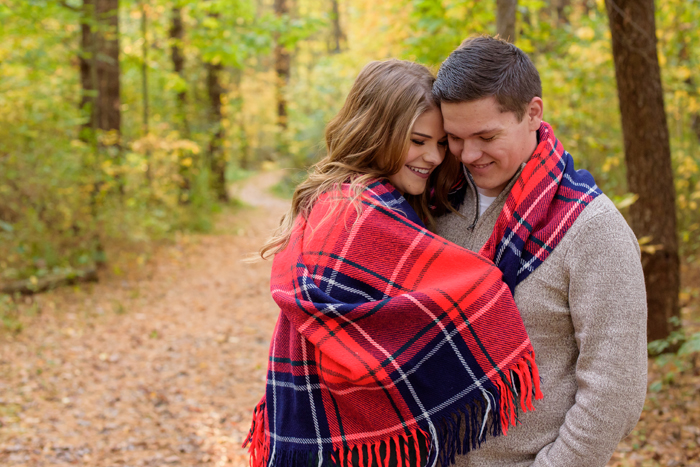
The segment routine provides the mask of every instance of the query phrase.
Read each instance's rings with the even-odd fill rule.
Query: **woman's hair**
[[[317,199],[325,192],[339,188],[341,184],[350,182],[356,199],[367,184],[373,179],[384,179],[400,170],[410,146],[411,131],[415,122],[421,114],[432,108],[439,108],[439,104],[432,95],[432,86],[435,79],[431,71],[423,65],[407,61],[392,59],[384,61],[373,61],[363,68],[353,85],[342,108],[326,127],[325,134],[327,152],[325,157],[311,168],[308,178],[295,189],[290,210],[283,217],[278,228],[260,250],[260,254],[263,258],[283,250],[288,244],[295,219],[300,214],[306,218]],[[431,187],[435,191],[430,201],[434,206],[433,212],[442,213],[451,208],[447,199],[447,193],[459,174],[459,162],[448,152],[443,163],[432,172],[427,189],[420,195],[405,195],[406,199],[429,228],[434,228],[434,221],[429,202]]]

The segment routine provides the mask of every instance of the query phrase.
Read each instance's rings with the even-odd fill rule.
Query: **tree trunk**
[[[102,150],[118,163],[121,155],[120,140],[120,77],[119,54],[119,0],[84,0],[82,7],[81,30],[81,47],[79,55],[81,88],[82,86],[81,108],[89,108],[89,120],[82,126],[81,139],[90,142],[94,149],[90,160],[85,161],[86,173],[95,174],[95,168],[99,166]],[[97,220],[100,207],[98,195],[104,183],[102,174],[98,172],[96,176],[91,176],[89,202],[93,221]],[[98,268],[104,265],[105,255],[97,227],[93,234],[94,255]],[[124,190],[123,180],[117,176],[116,180],[121,194]],[[107,133],[102,139],[98,138],[98,130]]]
[[[141,66],[142,84],[142,108],[143,114],[142,127],[143,135],[146,136],[149,134],[149,104],[148,81],[148,47],[149,47],[147,35],[147,8],[146,3],[141,1],[141,20],[142,48],[142,62]],[[145,153],[146,161],[146,167],[145,178],[150,187],[152,180],[152,170],[153,172],[151,152],[148,148]]]
[[[288,126],[287,113],[287,104],[285,96],[285,91],[290,75],[291,62],[289,52],[285,46],[280,40],[279,34],[277,34],[274,52],[276,79],[277,122],[278,126],[282,131],[286,130]],[[274,0],[274,12],[279,17],[289,14],[289,6],[287,0]]]
[[[515,43],[516,39],[516,32],[515,28],[516,22],[517,0],[497,0],[497,34],[503,39],[507,40],[508,42]]]
[[[669,319],[679,316],[678,301],[680,282],[675,199],[669,140],[658,59],[653,0],[605,0],[610,26],[624,139],[628,189],[640,197],[630,208],[630,223],[637,237],[650,237],[655,248],[643,253],[642,260],[646,284],[648,311],[648,337],[650,341],[667,337],[674,326]]]
[[[212,125],[213,131],[209,146],[209,162],[211,181],[211,187],[215,195],[220,201],[227,202],[228,198],[225,181],[226,161],[222,146],[223,133],[222,118],[222,97],[224,90],[221,84],[220,77],[223,68],[221,64],[207,63],[207,87],[210,103],[210,121]]]
[[[345,36],[342,30],[340,22],[340,17],[339,4],[338,0],[331,0],[332,11],[331,15],[333,31],[333,45],[330,53],[336,54],[341,52],[341,43],[345,40]]]
[[[142,85],[143,129],[144,135],[147,135],[149,131],[149,110],[148,87],[148,65],[147,61],[148,57],[147,22],[146,3],[142,2],[141,5],[141,30],[143,42],[142,45]]]
[[[171,43],[171,57],[174,71],[178,74],[181,79],[185,80],[184,71],[184,57],[182,49],[184,38],[184,27],[182,19],[182,11],[179,5],[172,8],[171,27],[169,32]],[[187,99],[185,90],[182,90],[177,93],[178,119],[182,126],[182,133],[188,139],[190,131],[186,111],[186,103]]]
[[[555,10],[558,24],[561,25],[569,24],[569,20],[566,12],[566,8],[570,5],[570,0],[553,0]]]
[[[113,146],[117,150],[109,152],[115,160],[119,157],[120,147],[120,86],[118,0],[84,0],[82,8],[81,29],[81,49],[79,55],[81,86],[82,87],[81,108],[89,108],[90,119],[83,126],[80,139],[96,141],[96,130],[112,133],[110,137],[103,139],[106,146]]]
[[[83,126],[81,133],[81,138],[85,141],[96,141],[96,132],[98,128],[98,92],[97,65],[98,46],[96,37],[97,21],[97,15],[95,8],[94,0],[84,0],[82,6],[81,29],[81,45],[79,55],[81,90],[81,96],[80,109],[87,109],[89,115],[89,119]]]
[[[107,131],[114,130],[119,133],[121,129],[120,108],[120,75],[119,52],[119,0],[97,0],[98,9],[97,11],[107,27],[102,37],[102,45],[101,50],[106,58],[97,61],[102,67],[98,67],[98,77],[100,89],[100,128]]]
[[[169,32],[169,36],[171,43],[171,57],[174,72],[184,81],[185,80],[184,69],[184,56],[183,52],[184,32],[184,27],[182,19],[182,10],[179,2],[176,2],[171,14],[171,24]],[[185,204],[189,203],[191,199],[192,179],[192,169],[198,165],[192,163],[186,164],[180,159],[179,164],[180,186],[180,194],[179,199],[181,204]],[[177,92],[177,112],[176,119],[181,129],[182,136],[185,138],[190,138],[190,130],[186,112],[187,96],[185,89]],[[182,159],[182,153],[179,157]],[[193,153],[190,157],[194,157]]]

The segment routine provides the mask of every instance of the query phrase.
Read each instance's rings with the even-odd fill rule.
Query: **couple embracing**
[[[574,169],[574,161],[544,119],[540,76],[529,58],[515,46],[495,37],[469,38],[443,62],[436,77],[423,65],[396,60],[369,63],[359,74],[341,110],[326,128],[327,154],[296,189],[291,208],[261,253],[274,256],[270,290],[281,311],[271,342],[265,395],[256,408],[248,440],[252,465],[289,467],[480,466],[527,466],[588,467],[605,465],[620,440],[634,427],[642,409],[646,387],[646,303],[637,240],[612,202],[601,192],[588,172]]]

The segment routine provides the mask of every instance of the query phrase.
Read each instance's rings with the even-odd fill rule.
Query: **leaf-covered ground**
[[[246,452],[239,447],[248,430],[251,409],[262,395],[269,338],[278,313],[268,294],[269,262],[244,263],[240,261],[254,251],[277,222],[286,205],[267,193],[276,176],[267,172],[244,183],[237,196],[250,206],[222,216],[214,234],[181,236],[173,243],[157,248],[145,264],[141,255],[96,285],[62,289],[27,300],[23,305],[25,330],[15,336],[0,334],[0,465],[32,467],[65,464],[92,466],[247,466]],[[622,442],[610,466],[700,466],[700,373],[697,365],[681,372],[651,363],[650,383],[665,382],[649,395],[643,417],[633,434]],[[699,312],[697,290],[685,285],[684,324],[692,326]]]

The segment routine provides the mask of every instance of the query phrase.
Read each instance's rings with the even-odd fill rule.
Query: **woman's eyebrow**
[[[432,139],[432,136],[429,135],[416,132],[412,132],[412,134],[416,135],[430,139]]]

